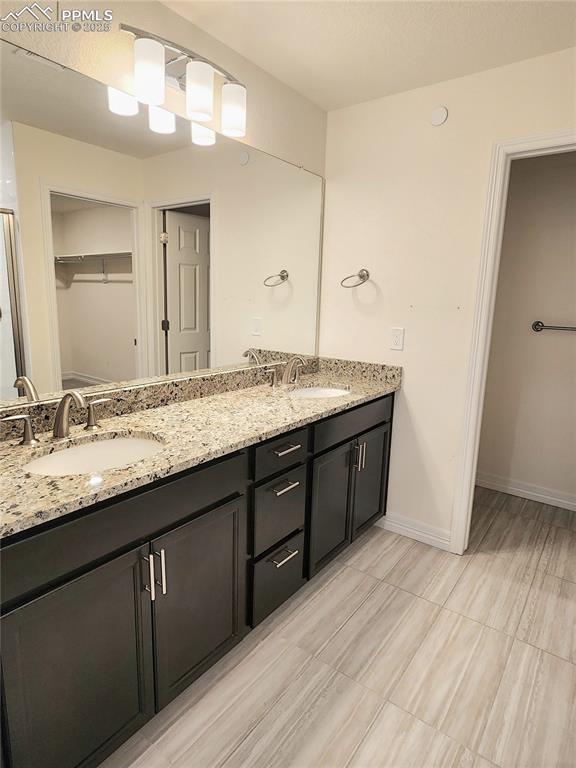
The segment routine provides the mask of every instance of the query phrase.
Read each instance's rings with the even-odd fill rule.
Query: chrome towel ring
[[[269,287],[274,287],[280,285],[284,282],[288,280],[289,274],[287,270],[283,269],[278,274],[269,276],[263,281],[264,286]],[[275,279],[278,278],[275,282],[268,282]]]
[[[368,270],[364,268],[361,268],[358,273],[348,276],[341,280],[341,286],[345,288],[353,288],[361,285],[366,282],[370,278],[370,274]],[[351,280],[356,278],[356,282],[349,284],[347,281]]]

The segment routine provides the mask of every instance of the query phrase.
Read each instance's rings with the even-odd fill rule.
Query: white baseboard
[[[112,382],[107,379],[96,377],[92,375],[81,372],[75,371],[62,371],[62,379],[76,378],[84,381],[88,382],[88,385],[108,384]]]
[[[544,487],[496,475],[483,473],[478,473],[476,479],[476,484],[483,487],[521,497],[546,504],[576,511],[576,496]]]
[[[386,530],[400,534],[443,550],[451,551],[451,541],[450,530],[436,527],[423,523],[392,513],[387,513],[384,517],[377,521],[376,525],[378,525]]]

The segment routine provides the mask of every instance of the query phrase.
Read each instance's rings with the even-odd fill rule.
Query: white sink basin
[[[308,387],[302,387],[291,391],[290,394],[295,397],[305,399],[328,398],[340,397],[349,394],[350,390],[338,387],[327,387],[312,386]]]
[[[142,459],[149,457],[162,449],[162,444],[154,439],[139,437],[111,437],[66,448],[38,458],[31,461],[24,466],[25,470],[35,474],[47,476],[60,476],[84,474],[89,474],[109,469],[123,468]]]

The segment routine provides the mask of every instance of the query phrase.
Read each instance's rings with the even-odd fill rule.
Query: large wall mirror
[[[69,388],[95,387],[106,389],[119,382],[165,375],[192,374],[203,369],[247,364],[246,349],[257,348],[314,354],[316,350],[323,181],[319,176],[220,135],[212,147],[191,144],[190,123],[176,116],[176,131],[169,135],[152,132],[148,124],[148,110],[141,105],[138,114],[124,118],[110,112],[105,85],[2,41],[2,121],[3,183],[13,183],[11,208],[4,208],[1,265],[2,354],[1,400],[17,399],[14,376],[24,371],[33,380],[42,398]]]

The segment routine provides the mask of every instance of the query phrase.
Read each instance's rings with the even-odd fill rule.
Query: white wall
[[[567,129],[576,124],[575,74],[576,48],[328,113],[327,181],[320,348],[321,354],[403,365],[405,375],[395,414],[388,512],[389,518],[431,536],[437,543],[448,546],[455,491],[457,461],[461,447],[465,388],[471,344],[475,294],[492,147],[495,141]],[[362,267],[370,268],[374,281],[356,290],[343,290],[338,281]],[[389,327],[406,327],[405,351],[396,353],[389,349]],[[448,122],[443,127],[431,127],[430,110],[443,103],[451,110]]]
[[[478,466],[478,479],[522,495],[528,494],[550,503],[569,504],[576,509],[576,335],[568,332],[533,332],[530,327],[535,319],[551,325],[576,325],[576,152],[514,162],[511,174],[499,276]]]
[[[103,261],[92,259],[81,262],[56,262],[56,289],[61,368],[64,378],[78,378],[97,383],[136,378],[136,297],[133,280],[131,259],[109,257]],[[133,235],[132,212],[127,208],[109,205],[86,208],[58,213],[52,212],[52,234],[55,254],[117,253],[133,251]],[[102,280],[102,267],[106,273],[106,282]]]
[[[91,2],[89,8],[112,9],[114,18],[111,31],[90,33],[62,32],[53,33],[37,32],[2,33],[8,41],[63,64],[104,83],[130,91],[133,68],[132,36],[117,30],[120,22],[152,32],[192,49],[230,71],[248,87],[248,114],[246,143],[319,173],[323,172],[325,145],[326,113],[321,109],[263,70],[160,3],[149,0],[130,0],[130,2]],[[183,97],[167,104],[169,108],[185,117]],[[22,7],[22,2],[3,2],[2,14]],[[60,9],[77,8],[79,4],[73,0],[58,3]]]
[[[18,182],[19,218],[30,343],[30,365],[29,374],[34,380],[39,392],[53,391],[59,372],[54,369],[50,340],[50,296],[47,288],[52,282],[47,270],[54,267],[45,260],[47,224],[43,202],[47,202],[47,189],[51,186],[82,196],[100,195],[104,199],[114,198],[138,204],[141,200],[143,181],[141,160],[26,126],[13,123],[16,175]]]
[[[314,175],[261,153],[252,151],[247,165],[240,165],[241,148],[233,142],[222,142],[208,151],[191,147],[144,160],[144,195],[148,203],[187,201],[211,197],[211,359],[214,366],[231,364],[242,361],[242,352],[250,346],[313,354],[315,350],[322,180]],[[266,288],[262,281],[282,269],[289,271],[289,280],[278,287]],[[262,336],[252,336],[254,317],[262,320]]]

